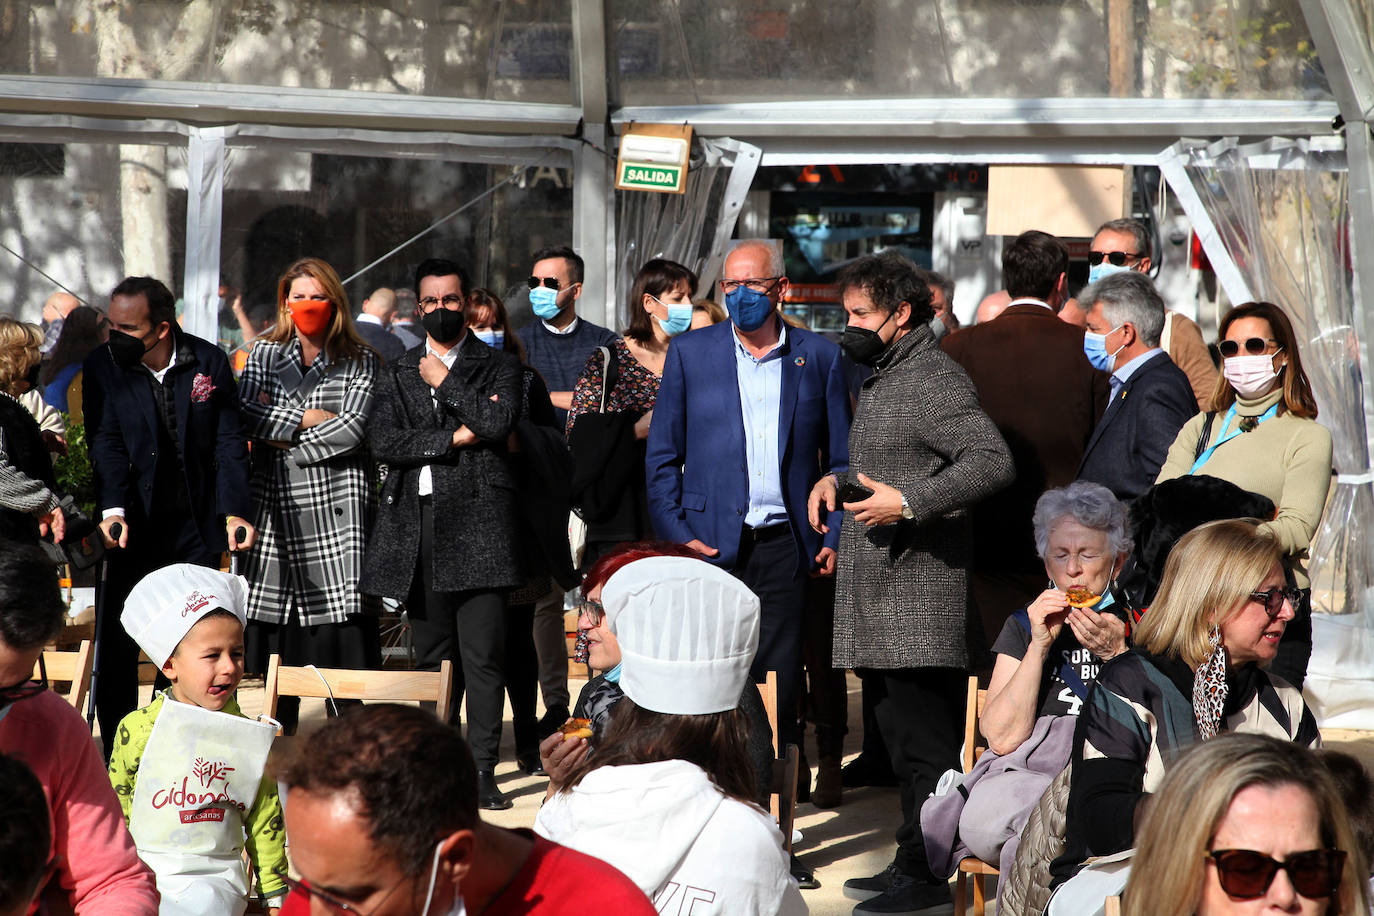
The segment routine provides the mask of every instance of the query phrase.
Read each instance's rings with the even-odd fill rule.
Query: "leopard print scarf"
[[[1194,713],[1202,739],[1206,740],[1215,736],[1219,728],[1228,691],[1226,679],[1227,669],[1227,654],[1224,646],[1220,644],[1219,628],[1213,627],[1209,640],[1211,651],[1195,673],[1192,700]]]

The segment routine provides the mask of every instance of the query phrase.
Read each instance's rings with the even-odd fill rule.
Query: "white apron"
[[[242,916],[247,906],[248,878],[243,860],[245,820],[254,803],[278,723],[268,720],[256,721],[179,702],[167,696],[155,722],[141,760],[130,812],[130,830],[139,854],[154,872],[161,897],[160,916]]]

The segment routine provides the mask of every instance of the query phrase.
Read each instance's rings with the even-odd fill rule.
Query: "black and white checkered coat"
[[[967,575],[971,545],[967,507],[1009,483],[1014,475],[1012,458],[1001,435],[981,408],[969,375],[941,351],[928,326],[918,326],[893,345],[861,390],[849,436],[850,476],[856,483],[858,473],[901,490],[916,517],[868,529],[846,511],[838,551],[833,653],[834,666],[889,669],[923,667],[966,667],[968,659],[966,631]]]
[[[242,571],[250,583],[249,619],[281,624],[293,604],[300,609],[304,626],[343,622],[348,615],[375,611],[375,604],[358,593],[367,535],[372,526],[376,502],[372,466],[365,434],[379,361],[369,348],[360,359],[330,364],[322,352],[307,370],[303,363],[298,340],[284,344],[262,341],[253,346],[239,384],[241,406],[252,445],[253,522],[257,529],[257,543],[246,555]],[[304,411],[313,407],[333,412],[337,417],[297,433]],[[290,445],[285,450],[271,443]]]

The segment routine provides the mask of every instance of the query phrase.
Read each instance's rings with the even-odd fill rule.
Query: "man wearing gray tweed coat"
[[[849,320],[841,345],[850,357],[876,369],[861,390],[849,440],[852,464],[848,481],[825,477],[812,490],[809,509],[813,527],[824,528],[822,510],[835,507],[841,485],[858,484],[873,494],[846,503],[838,558],[833,657],[834,666],[856,668],[879,696],[875,713],[901,787],[902,817],[893,864],[877,876],[846,881],[846,895],[863,899],[854,913],[907,913],[949,901],[948,885],[930,873],[919,823],[919,804],[933,790],[940,773],[958,765],[967,675],[967,574],[972,544],[967,508],[1012,481],[1015,472],[1007,445],[980,405],[969,376],[940,350],[928,325],[933,315],[930,291],[916,265],[894,252],[858,258],[840,276],[841,297]]]

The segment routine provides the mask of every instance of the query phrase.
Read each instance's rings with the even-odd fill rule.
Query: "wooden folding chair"
[[[973,907],[975,916],[984,916],[987,898],[986,881],[999,876],[998,867],[975,857],[970,856],[962,859],[957,866],[954,911],[957,916],[963,916],[966,912],[966,881],[973,884]],[[965,723],[965,736],[962,763],[963,772],[968,773],[987,747],[979,744],[978,722],[986,702],[987,691],[979,688],[977,676],[970,676],[968,680]]]
[[[438,719],[447,722],[452,693],[453,672],[451,661],[444,660],[439,671],[364,670],[282,666],[279,654],[270,657],[265,683],[264,713],[270,717],[275,717],[279,697],[284,696],[394,702],[407,701],[435,702]]]
[[[68,702],[79,711],[83,709],[91,684],[93,665],[93,644],[90,639],[81,640],[77,651],[45,650],[42,654],[42,665],[50,684],[57,683],[68,683],[69,687],[66,696]],[[40,677],[40,667],[36,664],[34,670],[34,678]]]
[[[769,787],[769,803],[770,813],[778,823],[783,835],[783,847],[790,855],[795,819],[796,797],[799,776],[799,751],[796,745],[788,744],[784,752],[779,754],[778,710],[777,705],[777,672],[767,671],[765,683],[758,686],[771,729],[775,758],[773,762],[771,783]]]

